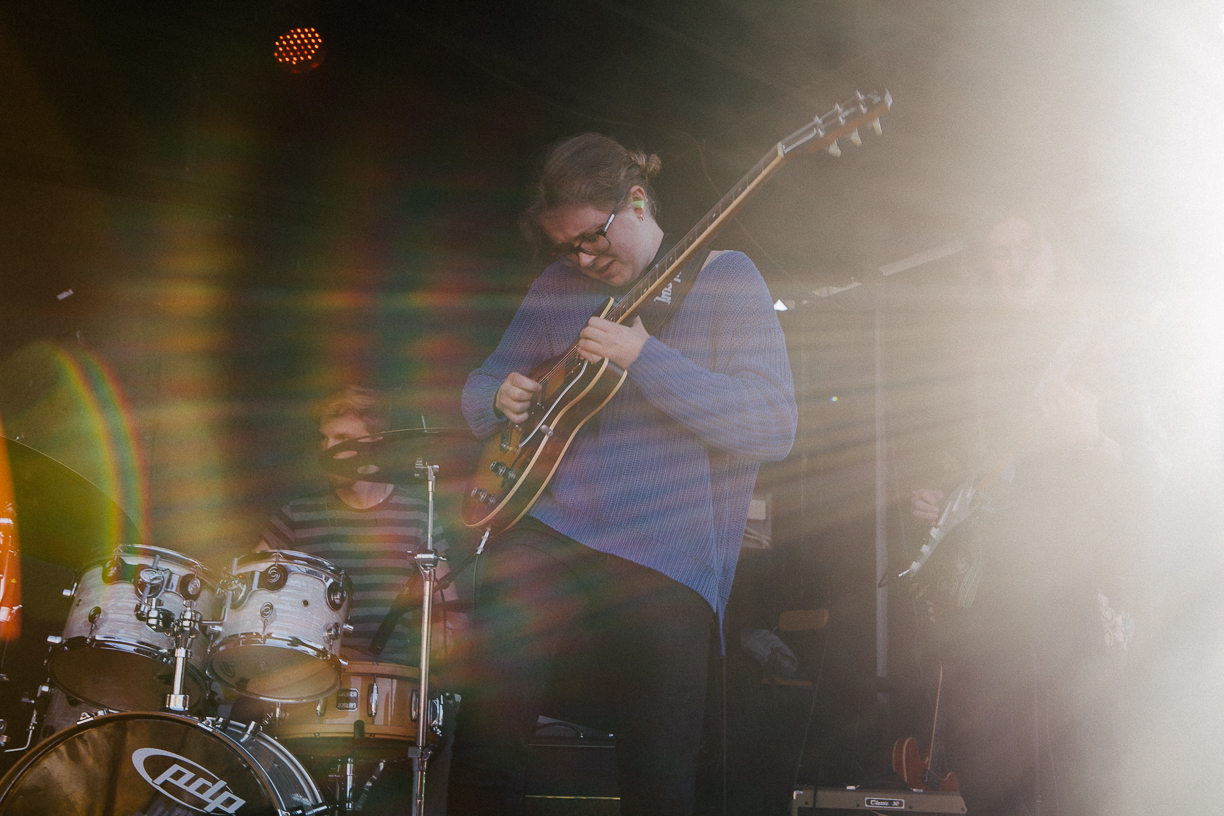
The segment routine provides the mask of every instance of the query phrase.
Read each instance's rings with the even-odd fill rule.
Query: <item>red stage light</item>
[[[275,58],[285,70],[297,74],[304,73],[318,67],[323,60],[325,52],[323,38],[317,30],[311,27],[299,27],[291,29],[276,39],[275,46]]]

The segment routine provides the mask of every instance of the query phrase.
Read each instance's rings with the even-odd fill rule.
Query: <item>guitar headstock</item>
[[[887,90],[881,89],[865,93],[857,92],[844,102],[835,106],[789,136],[778,144],[778,150],[784,155],[802,146],[810,152],[826,150],[835,157],[840,156],[841,151],[837,141],[846,136],[856,147],[862,144],[859,128],[869,124],[877,135],[881,134],[880,118],[888,113],[893,100]]]

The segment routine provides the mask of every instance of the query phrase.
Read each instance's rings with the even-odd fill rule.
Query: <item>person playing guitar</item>
[[[557,143],[546,154],[532,204],[521,219],[526,234],[551,260],[532,286],[496,350],[468,379],[463,392],[464,416],[478,437],[489,437],[510,424],[525,423],[546,384],[528,374],[576,344],[581,360],[594,365],[606,360],[628,373],[622,385],[574,435],[558,468],[526,515],[492,539],[477,565],[476,652],[458,726],[449,797],[452,814],[521,812],[526,740],[540,713],[550,669],[579,639],[592,649],[616,736],[621,814],[692,814],[711,636],[728,598],[758,464],[786,457],[794,441],[797,413],[786,347],[767,286],[750,260],[738,252],[713,253],[670,319],[650,332],[640,318],[620,323],[592,316],[608,297],[621,297],[666,249],[650,179],[661,167],[657,157],[630,151],[604,135],[586,134]]]
[[[941,490],[926,485],[912,492],[911,514],[920,525],[933,526],[928,548],[941,547],[927,564],[926,553],[904,574],[930,606],[930,648],[949,669],[944,685],[948,718],[945,744],[970,812],[1005,814],[1039,812],[1041,802],[1061,801],[1063,813],[1114,812],[1104,804],[1119,790],[1115,759],[1125,715],[1119,699],[1138,594],[1135,563],[1143,517],[1162,480],[1159,429],[1152,420],[1133,329],[1086,298],[1055,230],[1037,215],[1008,212],[993,220],[978,246],[989,290],[980,330],[974,335],[973,410],[957,430],[968,459],[984,462],[946,502]],[[965,522],[945,543],[938,542],[960,519]]]

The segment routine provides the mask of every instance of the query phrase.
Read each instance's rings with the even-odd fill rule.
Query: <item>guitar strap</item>
[[[667,284],[657,291],[654,297],[637,310],[637,315],[640,316],[647,331],[653,335],[669,321],[679,309],[711,253],[710,249],[698,253],[689,263],[675,273]],[[651,266],[667,253],[664,248],[669,246],[666,236]]]

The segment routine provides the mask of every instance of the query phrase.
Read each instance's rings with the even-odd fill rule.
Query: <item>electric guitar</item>
[[[973,552],[980,544],[980,530],[971,530],[960,543],[960,553],[939,553],[943,563],[933,569],[928,565],[950,533],[958,529],[971,528],[984,515],[988,515],[1007,494],[1022,453],[1050,436],[1051,430],[1037,406],[1037,398],[1051,382],[1060,381],[1078,386],[1100,369],[1106,341],[1098,320],[1080,320],[1057,349],[1032,391],[1029,404],[1023,408],[1017,431],[1005,446],[989,457],[953,491],[944,503],[939,516],[914,560],[897,578],[907,582],[912,593],[926,600],[930,619],[936,620],[944,607],[970,608],[981,576],[974,565],[981,554]],[[881,581],[881,587],[887,580],[887,574]]]
[[[590,364],[577,354],[577,337],[565,353],[536,368],[528,375],[542,386],[525,422],[518,424],[505,423],[498,434],[491,436],[481,454],[463,508],[463,522],[468,526],[496,534],[512,526],[525,515],[548,484],[579,429],[617,393],[627,373],[607,359]],[[653,299],[669,305],[673,286],[683,274],[697,274],[686,269],[733,216],[795,150],[813,152],[824,149],[836,157],[841,154],[837,141],[846,136],[855,145],[862,144],[857,128],[870,124],[879,133],[879,119],[891,108],[891,96],[884,90],[856,94],[777,143],[667,254],[643,274],[619,302],[609,297],[594,314],[619,324],[630,324]]]

